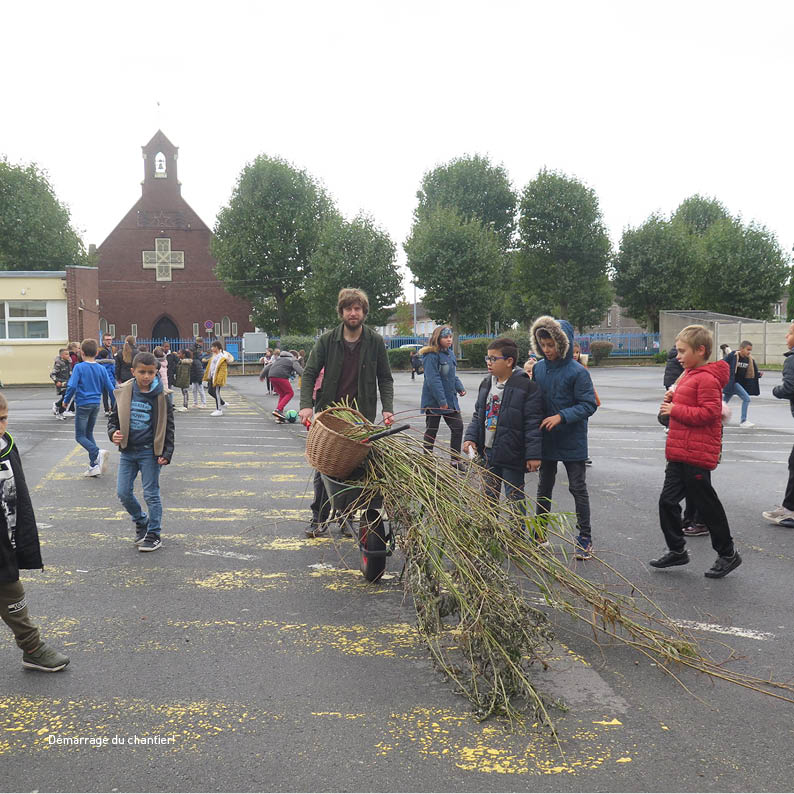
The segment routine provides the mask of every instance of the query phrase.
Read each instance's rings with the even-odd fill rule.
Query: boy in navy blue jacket
[[[515,342],[507,337],[493,340],[488,349],[486,359],[489,375],[481,382],[473,416],[466,430],[463,450],[468,454],[474,449],[484,458],[486,474],[484,478],[486,494],[498,502],[503,480],[507,499],[516,502],[524,500],[524,480],[526,471],[536,472],[541,464],[541,438],[540,425],[543,415],[540,388],[531,381],[523,370],[516,368],[518,350]]]
[[[115,385],[104,366],[96,362],[98,343],[93,339],[85,339],[81,345],[83,361],[75,365],[68,382],[66,394],[63,399],[63,404],[68,405],[74,396],[76,405],[75,428],[75,439],[89,454],[89,468],[83,476],[97,477],[106,470],[108,451],[99,449],[94,438],[93,433],[103,394],[107,394],[112,401]]]
[[[592,544],[589,497],[585,477],[588,454],[587,438],[588,418],[598,409],[591,377],[587,369],[573,359],[573,327],[566,321],[558,321],[548,315],[537,318],[531,329],[531,343],[540,359],[533,369],[533,378],[542,390],[545,416],[542,422],[542,459],[537,496],[537,511],[538,515],[550,512],[552,495],[559,460],[564,463],[569,478],[569,490],[574,498],[578,532],[574,552],[575,559],[587,560],[592,556]]]

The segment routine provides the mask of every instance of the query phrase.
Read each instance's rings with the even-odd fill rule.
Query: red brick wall
[[[69,340],[80,342],[86,338],[98,338],[99,329],[99,290],[98,269],[93,267],[67,266],[66,271],[67,301],[67,317]]]

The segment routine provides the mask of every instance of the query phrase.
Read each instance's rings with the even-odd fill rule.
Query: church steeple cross
[[[156,269],[156,281],[172,281],[172,269],[184,269],[184,251],[171,251],[171,238],[155,238],[155,251],[142,251],[143,263],[143,269]]]

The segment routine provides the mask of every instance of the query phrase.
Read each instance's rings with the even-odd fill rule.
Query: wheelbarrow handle
[[[367,439],[367,443],[410,429],[410,424],[406,424],[395,427],[392,427],[377,433],[371,436]]]

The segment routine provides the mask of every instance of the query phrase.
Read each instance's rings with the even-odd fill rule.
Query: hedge
[[[316,338],[312,336],[286,335],[281,339],[277,340],[270,340],[269,346],[273,348],[277,347],[282,350],[304,350],[307,358],[316,342]]]
[[[478,369],[485,369],[486,365],[484,360],[489,346],[494,339],[484,337],[461,341],[461,353],[471,367]],[[518,347],[518,357],[517,366],[521,367],[528,357],[530,349],[530,334],[522,329],[511,329],[503,335],[515,341]]]
[[[597,365],[609,356],[613,348],[613,343],[606,341],[593,341],[590,345],[590,354],[595,365]]]
[[[396,348],[387,350],[388,359],[392,370],[410,370],[411,366],[410,349],[404,349]]]

